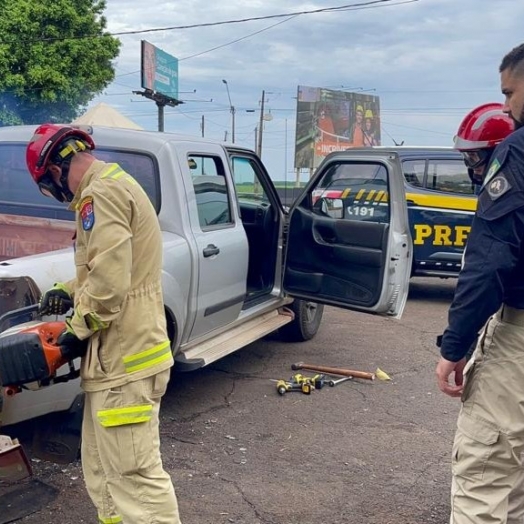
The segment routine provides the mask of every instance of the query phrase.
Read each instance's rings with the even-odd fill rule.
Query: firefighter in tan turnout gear
[[[176,524],[180,522],[177,501],[170,477],[162,466],[159,441],[159,406],[168,382],[173,359],[167,334],[161,286],[162,244],[158,219],[149,198],[137,182],[117,165],[99,161],[91,154],[94,144],[90,134],[68,126],[46,124],[37,128],[26,152],[28,169],[43,194],[70,203],[70,209],[76,212],[75,280],[64,284],[58,283],[42,297],[41,308],[44,313],[65,314],[73,297],[74,311],[58,343],[82,354],[81,377],[85,400],[82,440],[82,464],[88,492],[97,509],[100,523],[153,524]]]

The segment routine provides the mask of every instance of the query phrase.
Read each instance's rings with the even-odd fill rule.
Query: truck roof
[[[251,151],[251,149],[234,144],[200,137],[175,133],[129,129],[90,125],[83,125],[63,124],[79,128],[93,136],[96,145],[98,140],[106,146],[117,147],[125,149],[129,148],[132,143],[132,149],[141,149],[141,146],[153,151],[168,142],[176,141],[181,142],[189,142],[205,144],[212,144],[233,147],[238,150]],[[37,127],[36,125],[22,125],[20,126],[14,126],[0,127],[0,142],[28,142]]]
[[[380,156],[385,154],[397,154],[401,159],[418,158],[422,158],[429,154],[432,157],[462,158],[461,153],[452,147],[438,146],[376,146],[374,147],[365,147],[351,148],[341,151],[334,151],[327,157],[332,158],[343,157],[349,154],[357,154],[371,156]]]

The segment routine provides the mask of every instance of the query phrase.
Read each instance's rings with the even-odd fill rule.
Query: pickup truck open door
[[[287,234],[284,276],[284,288],[287,293],[297,298],[344,308],[400,317],[407,299],[412,253],[402,172],[393,155],[377,150],[362,150],[361,154],[338,152],[330,154],[318,168],[314,176],[290,209]]]

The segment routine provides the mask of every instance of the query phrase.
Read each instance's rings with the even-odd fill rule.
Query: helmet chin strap
[[[61,164],[61,169],[60,184],[61,186],[60,191],[63,196],[65,201],[70,202],[74,199],[74,195],[69,187],[68,180],[69,173],[72,156],[67,157]]]

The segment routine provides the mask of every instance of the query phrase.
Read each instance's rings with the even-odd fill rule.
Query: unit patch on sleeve
[[[90,196],[83,199],[80,204],[80,218],[81,216],[83,230],[87,231],[92,229],[95,219],[93,202],[93,198]]]
[[[507,192],[512,187],[502,172],[492,180],[492,181],[488,183],[487,187],[487,191],[492,200],[496,200]]]
[[[485,177],[484,181],[484,185],[487,185],[490,181],[497,173],[499,170],[501,166],[501,164],[498,159],[495,159],[491,164]]]

